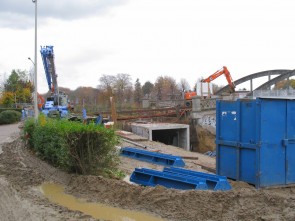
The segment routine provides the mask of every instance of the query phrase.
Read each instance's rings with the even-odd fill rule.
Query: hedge
[[[10,124],[18,122],[21,120],[21,113],[17,111],[13,110],[6,110],[0,113],[0,125],[6,124]]]
[[[24,137],[26,140],[29,147],[45,160],[51,163],[55,166],[59,167],[67,171],[82,174],[100,174],[105,175],[104,173],[112,171],[116,172],[119,161],[116,145],[119,141],[118,137],[115,133],[113,129],[109,129],[93,124],[85,125],[81,123],[77,122],[68,121],[64,119],[59,120],[46,118],[42,115],[41,115],[36,123],[33,119],[26,120],[24,126]]]
[[[0,108],[0,113],[4,111],[11,110],[16,111],[22,113],[22,108]]]

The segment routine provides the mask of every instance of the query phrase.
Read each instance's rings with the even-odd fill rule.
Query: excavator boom
[[[192,105],[192,97],[196,96],[197,95],[203,97],[211,97],[211,96],[213,93],[213,88],[211,82],[220,76],[224,74],[226,78],[230,89],[230,93],[233,93],[235,90],[235,85],[233,80],[226,66],[223,66],[223,68],[217,71],[208,77],[204,79],[199,82],[197,82],[196,89],[196,91],[191,92],[187,92],[184,94],[185,104],[186,107],[191,107]]]
[[[224,74],[229,85],[231,92],[234,92],[235,90],[235,85],[230,73],[225,65],[224,67],[223,65],[223,68],[217,71],[211,75],[207,78],[202,80],[201,82],[205,82],[209,83],[214,80],[220,76]]]

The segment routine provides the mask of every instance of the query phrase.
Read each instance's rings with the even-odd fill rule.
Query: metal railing
[[[293,89],[286,89],[282,90],[261,90],[253,91],[253,98],[260,97],[265,97],[286,98],[295,98],[295,90]]]
[[[216,109],[216,98],[209,98],[203,99],[200,97],[193,97],[193,101],[192,110],[194,112],[199,112],[208,110],[212,110]]]
[[[212,98],[208,99],[202,99],[201,102],[201,110],[207,110],[216,109],[216,100],[218,99]]]

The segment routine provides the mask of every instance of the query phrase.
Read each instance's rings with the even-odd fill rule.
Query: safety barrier
[[[172,166],[181,167],[185,166],[185,163],[181,157],[160,153],[143,150],[142,150],[135,148],[127,147],[123,147],[125,148],[121,148],[121,155],[124,156],[139,160],[161,165],[168,166]]]
[[[219,191],[217,190],[224,191],[231,190],[231,186],[227,180],[227,177],[214,174],[205,173],[191,170],[184,169],[180,168],[171,167],[169,168],[164,168],[163,172],[165,173],[178,174],[186,175],[188,176],[200,178],[204,178],[209,190]]]
[[[154,186],[159,185],[164,186],[168,188],[172,188],[186,190],[190,189],[207,190],[208,188],[207,183],[206,185],[206,180],[202,178],[198,178],[190,176],[189,177],[184,175],[179,174],[167,173],[150,169],[142,168],[135,168],[135,169],[130,178],[130,181],[139,184],[146,186]]]
[[[231,190],[231,186],[227,180],[226,176],[222,176],[189,170],[184,169],[180,168],[170,167],[164,167],[163,171],[159,171],[145,168],[135,168],[135,169],[130,178],[130,181],[141,185],[148,186],[153,186],[160,185],[164,186],[168,188],[172,188],[186,190],[191,189],[202,190],[225,191]]]

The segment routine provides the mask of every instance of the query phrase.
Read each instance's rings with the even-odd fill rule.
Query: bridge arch
[[[272,79],[264,84],[263,85],[264,85],[269,82],[275,82],[271,84],[271,85],[281,80],[273,81],[275,79],[282,79],[280,78],[277,78],[283,75],[286,76],[288,77],[286,77],[281,78],[284,79],[289,77],[286,75],[283,74],[287,74],[290,72],[294,72],[291,70],[283,69],[279,69],[277,70],[271,70],[259,72],[245,76],[233,82],[236,86],[245,82],[251,80],[262,77],[267,76],[276,75],[280,75],[277,77]],[[223,94],[221,93],[225,92],[229,91],[229,85],[227,85],[216,92],[215,94],[218,95]],[[256,89],[261,89],[261,87],[262,85]],[[267,88],[267,86],[263,86],[263,88]],[[292,76],[295,74],[291,75]]]
[[[259,90],[266,89],[275,84],[276,83],[277,83],[285,79],[295,75],[295,70],[290,70],[292,71],[289,71],[278,76],[274,78],[269,81],[268,81],[257,88],[254,90]],[[251,96],[253,95],[253,91],[252,91],[248,93],[247,96]]]

